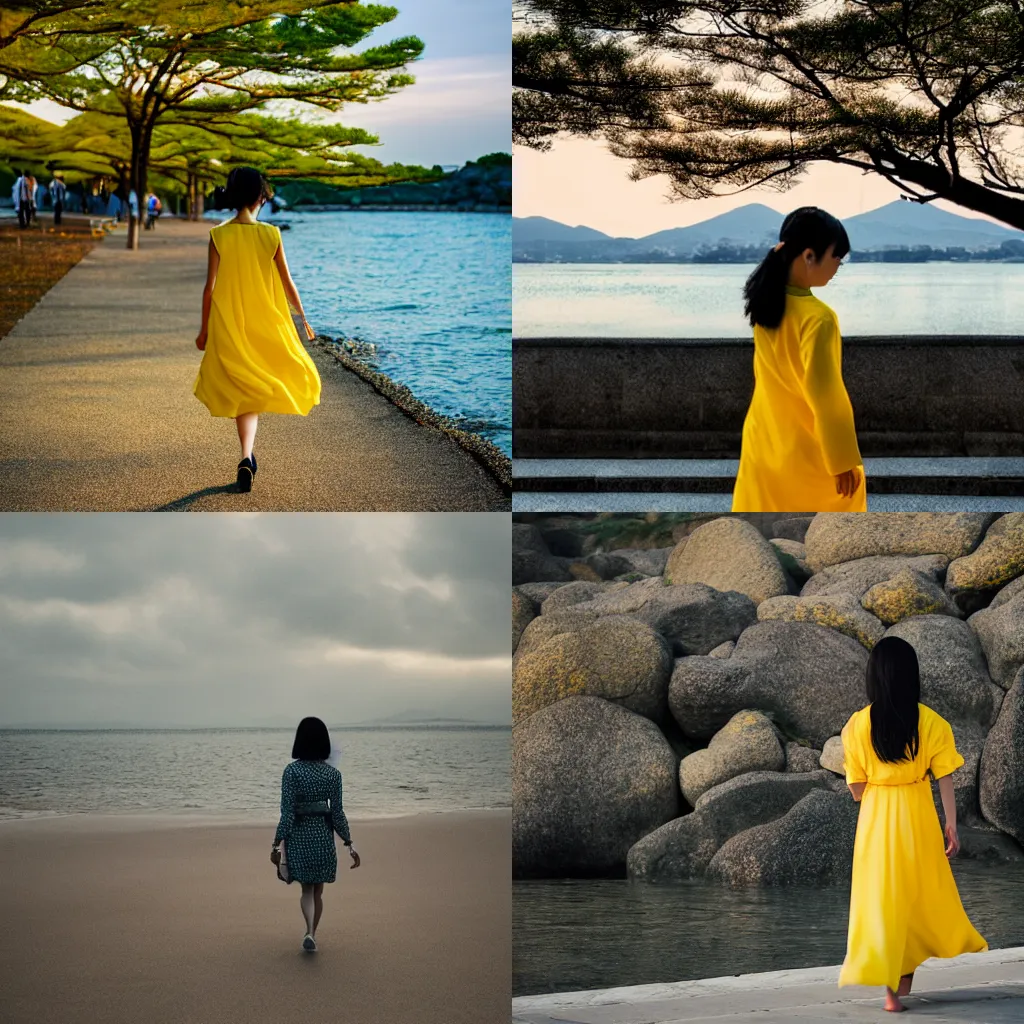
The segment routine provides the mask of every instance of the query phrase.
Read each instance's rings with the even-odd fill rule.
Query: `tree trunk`
[[[130,188],[135,191],[139,213],[139,217],[134,216],[129,205],[129,222],[127,244],[128,249],[137,250],[139,246],[140,225],[141,219],[145,214],[145,201],[148,173],[148,161],[152,132],[152,124],[130,124],[132,144],[132,154],[130,178]]]

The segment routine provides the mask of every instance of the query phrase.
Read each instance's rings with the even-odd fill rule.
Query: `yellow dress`
[[[777,329],[754,326],[754,393],[743,426],[740,460],[731,511],[833,511],[854,512],[867,510],[866,488],[851,404],[841,374],[841,338],[835,312],[807,289],[787,285],[784,318]],[[857,467],[861,469],[860,485],[849,499],[837,494],[835,476]]]
[[[987,943],[972,926],[962,906],[945,849],[945,840],[927,776],[929,769],[937,780],[965,763],[955,746],[950,724],[923,703],[919,707],[919,749],[916,759],[895,764],[880,761],[871,743],[870,705],[852,715],[842,732],[847,783],[866,782],[859,813],[854,852],[847,953],[838,985],[886,986],[897,990],[902,975],[909,974],[930,957],[947,958],[987,949]]]
[[[260,222],[246,224],[228,221],[211,229],[211,237],[220,257],[208,324],[207,343],[193,391],[214,416],[231,417],[250,412],[267,412],[305,415],[319,402],[321,385],[316,367],[299,338],[290,313],[281,278],[273,260],[282,239],[278,226]]]

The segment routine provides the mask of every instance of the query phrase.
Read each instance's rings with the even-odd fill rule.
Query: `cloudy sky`
[[[510,595],[509,591],[510,533],[508,517],[492,513],[252,514],[165,515],[128,514],[0,515],[0,727],[114,727],[291,726],[303,715],[317,715],[332,725],[353,724],[407,712],[499,723],[511,721]]]
[[[398,8],[398,17],[374,31],[358,49],[408,35],[418,36],[424,43],[423,57],[408,68],[418,81],[385,101],[351,105],[331,119],[372,131],[380,137],[382,146],[356,148],[383,161],[430,165],[461,164],[491,152],[509,152],[511,145],[511,33],[508,6],[495,0],[395,0],[387,5]],[[38,116],[62,123],[71,113],[45,100],[27,107]]]

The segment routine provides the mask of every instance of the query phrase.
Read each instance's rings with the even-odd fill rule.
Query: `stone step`
[[[518,459],[513,459],[513,485],[516,492],[574,493],[585,494],[626,492],[719,496],[733,492],[739,460],[723,459]],[[1024,497],[1024,457],[957,457],[901,458],[866,458],[865,467],[869,495],[1005,497]]]
[[[726,512],[731,510],[732,493],[687,493],[628,491],[619,492],[517,491],[513,493],[512,512],[624,512],[635,513],[658,512]],[[913,494],[868,494],[868,511],[901,512],[1024,511],[1024,497],[1016,497]]]

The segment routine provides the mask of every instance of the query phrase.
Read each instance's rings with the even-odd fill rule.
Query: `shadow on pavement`
[[[189,494],[160,506],[155,507],[150,511],[177,511],[186,510],[192,505],[203,498],[217,494],[239,493],[237,483],[207,487]]]

